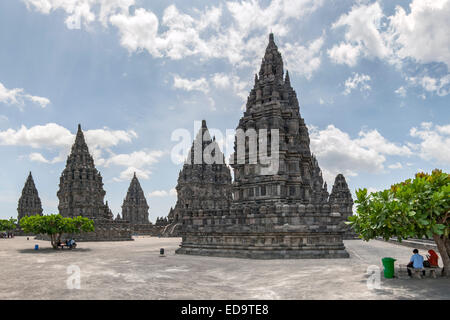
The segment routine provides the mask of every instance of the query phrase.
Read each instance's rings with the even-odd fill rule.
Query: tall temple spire
[[[83,132],[79,124],[75,140],[71,150],[71,154],[67,157],[66,167],[61,174],[59,188],[57,195],[59,199],[59,212],[64,216],[72,217],[79,215],[94,218],[110,219],[110,209],[104,203],[104,197],[106,193],[103,188],[103,184],[101,175],[95,167],[93,157],[90,155],[88,147],[85,141]]]
[[[283,62],[281,54],[278,50],[278,48],[274,41],[273,32],[269,36],[269,42],[266,48],[265,54],[262,61],[261,67],[259,73],[260,79],[269,78],[274,75],[277,80],[283,80]]]
[[[122,209],[122,219],[128,221],[132,224],[149,224],[149,215],[148,211],[149,207],[146,200],[143,190],[137,177],[135,172],[129,186],[126,197],[123,202]]]
[[[42,215],[43,211],[41,201],[38,194],[32,175],[31,171],[30,171],[25,184],[20,198],[18,202],[18,209],[17,207],[18,215],[18,220],[26,216],[35,215]]]
[[[185,210],[224,208],[228,208],[232,200],[231,189],[231,176],[230,171],[225,163],[223,154],[219,147],[218,143],[211,138],[207,128],[206,121],[202,121],[202,127],[199,131],[194,141],[187,160],[179,174],[178,181],[176,188],[177,194],[177,202],[175,207],[170,213],[170,220],[176,222]],[[198,157],[194,163],[194,152],[201,152],[202,158]],[[202,155],[206,152],[210,156],[208,160]],[[203,136],[202,140],[199,139]]]

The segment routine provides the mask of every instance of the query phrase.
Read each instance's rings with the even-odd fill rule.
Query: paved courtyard
[[[179,238],[140,237],[128,242],[101,242],[79,243],[77,250],[53,250],[47,241],[26,240],[25,236],[13,239],[0,239],[0,299],[450,299],[450,279],[381,279],[381,289],[367,289],[367,268],[371,265],[381,266],[381,257],[392,256],[402,263],[408,261],[413,248],[377,241],[365,242],[357,240],[344,241],[351,259],[298,260],[251,260],[178,255],[174,253],[180,242]],[[78,266],[81,273],[80,289],[68,289],[67,284],[69,266]],[[167,257],[159,257],[159,248],[165,248]],[[33,250],[35,243],[42,248],[38,251]]]

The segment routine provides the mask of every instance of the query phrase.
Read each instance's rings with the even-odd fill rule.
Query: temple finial
[[[285,80],[285,84],[289,84],[290,86],[290,79],[288,69],[286,72]]]
[[[274,34],[271,32],[269,35],[269,42],[274,42]]]
[[[206,124],[206,120],[202,120],[202,128],[207,128]]]

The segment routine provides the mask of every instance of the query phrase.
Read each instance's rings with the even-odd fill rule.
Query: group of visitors
[[[68,239],[64,242],[64,246],[65,246],[71,249],[76,248],[77,245],[75,239],[71,238],[72,239]],[[63,247],[63,245],[61,241],[58,242],[58,247]]]
[[[9,232],[0,232],[0,238],[14,238],[14,234]]]
[[[429,255],[426,255],[427,259],[428,260],[424,260],[423,256],[419,254],[419,250],[418,249],[414,249],[410,261],[407,266],[408,267],[407,271],[409,276],[412,277],[412,273],[410,269],[411,268],[418,269],[422,269],[425,267],[438,267],[438,261],[439,257],[436,252],[432,249],[428,250]],[[423,270],[423,275],[425,275],[425,270]]]

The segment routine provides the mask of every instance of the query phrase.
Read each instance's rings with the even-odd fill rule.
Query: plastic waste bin
[[[396,260],[396,259],[389,257],[386,257],[382,258],[382,261],[384,269],[384,277],[387,278],[393,278],[394,276],[394,263]]]
[[[39,250],[39,246],[37,243],[34,248],[34,250]]]

